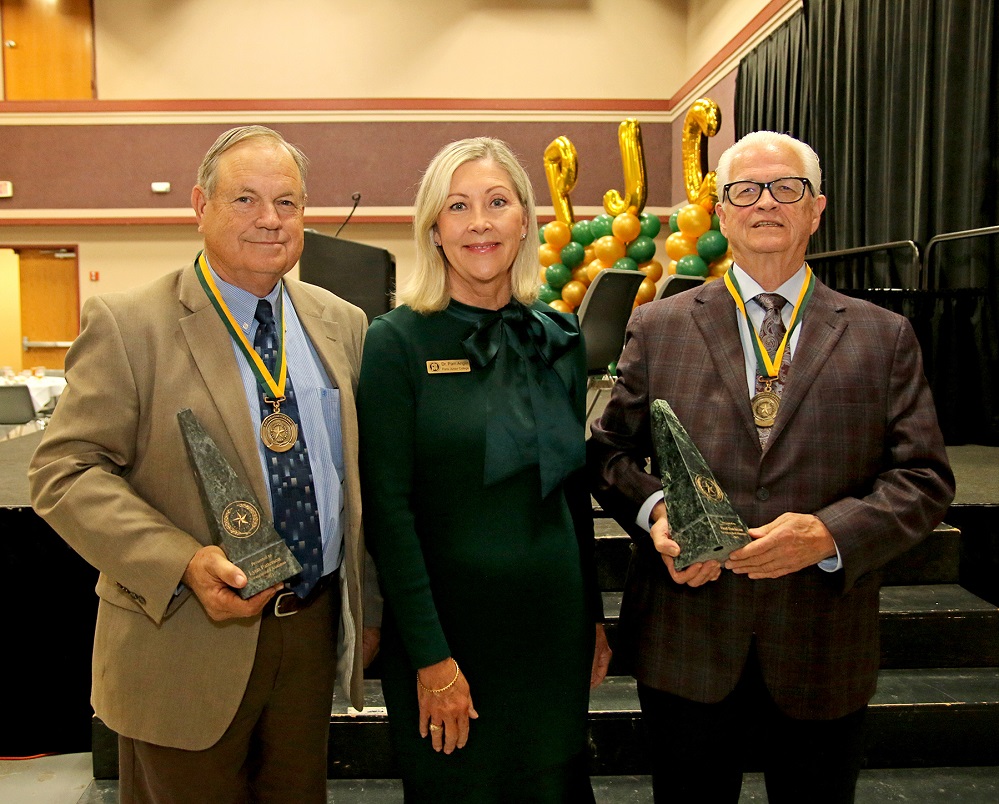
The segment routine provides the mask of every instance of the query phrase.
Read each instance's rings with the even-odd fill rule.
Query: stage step
[[[957,801],[967,804],[992,804],[999,799],[999,767],[941,767],[933,768],[880,769],[862,771],[857,786],[856,804],[884,804],[888,802],[917,802],[921,804],[950,804]],[[397,779],[330,779],[327,784],[327,801],[336,804],[401,804],[403,800],[402,783]],[[625,776],[596,776],[591,779],[597,804],[653,804],[650,776]],[[118,783],[111,780],[98,780],[89,786],[77,804],[103,804],[117,800]],[[752,773],[745,776],[739,804],[764,804],[767,800],[762,774]]]
[[[999,742],[994,738],[999,732],[999,668],[967,668],[963,669],[926,669],[882,670],[868,717],[866,767],[929,767],[955,765],[999,765]],[[608,679],[591,697],[590,731],[593,754],[591,769],[594,774],[626,774],[647,772],[634,679],[619,676]]]
[[[976,667],[999,666],[999,608],[979,598],[956,584],[882,587],[880,608],[882,668],[951,667]],[[608,640],[613,648],[616,644],[622,592],[603,592],[603,600]],[[621,659],[612,659],[610,674],[617,675],[630,672]]]
[[[999,668],[883,669],[868,720],[867,766],[880,768],[976,765],[999,765],[999,672]],[[635,681],[629,677],[617,676],[608,678],[591,696],[590,715],[591,772],[596,775],[627,775],[647,772]],[[379,681],[365,681],[368,706],[360,713],[335,700],[331,718],[329,766],[330,777],[363,779],[394,778],[398,775],[391,756],[388,726]],[[95,778],[117,778],[117,742],[112,732],[95,717],[93,745]]]
[[[926,539],[884,567],[883,585],[957,584],[960,578],[961,531],[944,522]],[[623,589],[627,569],[631,554],[632,540],[616,521],[597,510],[594,521],[596,537],[596,561],[598,572],[598,583],[601,589],[611,591]]]

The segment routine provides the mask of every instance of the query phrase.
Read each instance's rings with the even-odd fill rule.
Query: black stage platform
[[[7,623],[0,681],[8,705],[0,737],[0,756],[23,756],[49,752],[62,753],[91,751],[90,658],[97,603],[93,590],[98,573],[81,559],[31,510],[25,469],[42,434],[34,433],[0,442],[0,519],[2,523],[3,565],[7,575]],[[899,584],[956,583],[999,606],[996,578],[999,574],[999,516],[999,448],[972,445],[949,449],[958,482],[957,498],[946,521],[961,530],[961,578],[896,580]],[[620,577],[606,589],[619,589],[629,551],[626,537],[599,539],[603,575],[613,574],[615,564],[622,564]],[[957,549],[938,551],[933,545],[954,541],[939,533],[920,550],[914,551],[909,563],[923,573],[929,557],[952,553],[953,565],[958,565]],[[629,681],[623,678],[604,686],[605,692]],[[887,607],[884,617],[900,618]],[[105,759],[114,762],[113,749]],[[938,600],[933,607],[948,608]],[[609,772],[624,773],[619,767]]]
[[[87,751],[90,747],[92,711],[89,702],[91,667],[90,661],[97,605],[94,589],[98,574],[57,536],[31,509],[26,473],[29,460],[43,433],[39,432],[0,441],[0,565],[4,572],[4,661],[0,663],[0,687],[5,699],[3,725],[0,731],[0,757]]]

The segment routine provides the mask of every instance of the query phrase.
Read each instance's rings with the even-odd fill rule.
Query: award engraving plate
[[[672,539],[680,545],[682,551],[674,560],[675,569],[682,570],[695,563],[710,560],[725,562],[729,553],[751,542],[746,526],[736,512],[697,448],[669,405],[665,400],[656,400],[651,405],[652,435],[660,469]]]
[[[301,566],[267,517],[248,485],[240,479],[190,409],[183,409],[177,415],[214,543],[221,547],[230,561],[240,567],[247,577],[247,586],[235,592],[245,599],[301,572]]]

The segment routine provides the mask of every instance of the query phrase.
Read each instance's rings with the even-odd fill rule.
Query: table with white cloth
[[[33,376],[15,375],[14,377],[0,378],[0,385],[26,385],[29,390],[36,413],[46,407],[52,400],[57,398],[65,388],[67,383],[64,377],[54,376]]]

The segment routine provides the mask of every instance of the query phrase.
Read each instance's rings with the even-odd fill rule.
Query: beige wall
[[[710,61],[715,55],[765,7],[770,4],[771,0],[687,0],[685,21],[687,78]],[[796,8],[801,3],[795,3]]]
[[[98,97],[105,99],[284,98],[559,98],[668,98],[691,74],[683,35],[689,0],[566,0],[544,4],[533,0],[303,0],[279,5],[270,0],[94,0]],[[765,0],[724,0],[723,7],[764,5]]]

